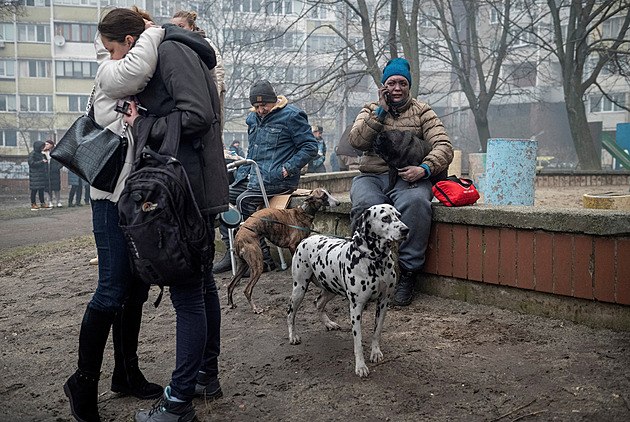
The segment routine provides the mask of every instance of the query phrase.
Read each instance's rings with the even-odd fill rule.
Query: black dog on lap
[[[379,133],[373,145],[375,153],[385,161],[389,168],[389,185],[384,193],[391,191],[395,185],[398,174],[398,169],[411,165],[416,166],[420,165],[431,150],[431,146],[428,141],[419,138],[415,136],[408,130],[403,131],[399,130],[390,130]],[[437,179],[446,177],[447,170],[434,177]],[[415,183],[410,183],[409,188],[416,187]],[[432,175],[431,179],[433,183],[437,182]]]

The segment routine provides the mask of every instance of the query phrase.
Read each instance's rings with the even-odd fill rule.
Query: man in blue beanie
[[[412,82],[409,62],[402,58],[395,58],[387,63],[383,71],[382,86],[378,92],[378,101],[365,104],[355,120],[349,136],[350,145],[363,152],[359,168],[362,174],[354,178],[350,193],[352,204],[351,217],[353,225],[359,216],[370,206],[383,203],[392,204],[402,215],[401,219],[410,229],[409,237],[399,248],[400,275],[393,301],[395,305],[404,306],[411,304],[413,296],[413,287],[417,275],[423,268],[430,230],[432,214],[431,201],[433,197],[432,184],[429,177],[445,172],[453,158],[453,150],[448,136],[442,123],[430,106],[408,96]],[[386,194],[384,192],[389,184],[388,165],[374,152],[373,143],[379,133],[387,130],[408,130],[419,139],[427,140],[431,146],[431,151],[418,166],[409,166],[398,169],[398,178],[393,189]]]

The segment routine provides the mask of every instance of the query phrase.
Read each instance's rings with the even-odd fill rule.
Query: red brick
[[[517,280],[517,287],[525,289],[534,289],[534,231],[528,231],[520,230],[517,234],[517,272],[516,276]]]
[[[617,239],[617,255],[616,278],[616,297],[617,303],[621,304],[630,305],[630,238]]]
[[[500,229],[500,244],[499,267],[499,284],[516,287],[516,230],[512,229]]]
[[[485,227],[484,232],[484,248],[483,271],[483,281],[487,283],[498,284],[499,280],[498,273],[499,275],[499,230],[497,229]]]
[[[594,241],[594,254],[595,258],[594,271],[594,298],[600,301],[615,303],[615,242],[613,238],[603,237],[596,237]]]
[[[438,246],[437,264],[438,268],[437,274],[445,276],[452,276],[452,255],[453,251],[452,240],[452,224],[444,224],[440,226],[437,234]]]
[[[437,233],[440,223],[434,223],[432,225],[429,237],[427,249],[425,253],[425,257],[424,272],[432,274],[437,274]]]
[[[458,278],[465,279],[467,278],[467,267],[468,245],[467,227],[464,225],[453,225],[453,276]]]
[[[591,263],[593,251],[593,242],[591,236],[577,235],[574,238],[574,248],[573,255],[574,259],[573,278],[574,282],[573,287],[573,296],[576,297],[591,300],[593,299],[593,284],[591,270]]]
[[[572,235],[555,233],[553,243],[553,258],[552,262],[553,268],[553,292],[562,295],[571,296],[572,294],[573,241]]]
[[[552,293],[553,291],[552,264],[552,247],[553,235],[550,233],[542,231],[535,231],[535,290],[538,291]]]
[[[483,231],[480,227],[470,226],[468,229],[468,255],[467,259],[468,275],[468,280],[479,281],[483,281]]]

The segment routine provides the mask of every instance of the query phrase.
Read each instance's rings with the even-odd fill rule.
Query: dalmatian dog
[[[311,236],[302,241],[297,248],[292,261],[293,288],[287,318],[290,344],[299,344],[301,340],[294,330],[295,315],[304,297],[310,281],[322,289],[316,301],[319,318],[328,330],[337,330],[341,327],[329,318],[325,310],[326,304],[337,295],[345,296],[349,300],[352,329],[354,338],[355,372],[361,377],[367,376],[370,372],[364,361],[362,344],[361,315],[369,300],[376,300],[375,329],[372,340],[370,361],[375,363],[384,359],[380,347],[380,339],[388,303],[395,289],[397,277],[395,250],[400,243],[408,237],[409,229],[400,219],[401,214],[391,205],[383,204],[370,207],[358,218],[356,230],[351,240],[339,239],[318,235]]]

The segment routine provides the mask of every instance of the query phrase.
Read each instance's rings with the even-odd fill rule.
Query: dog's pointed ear
[[[356,236],[360,236],[361,238],[365,238],[366,234],[366,220],[369,213],[369,209],[365,209],[357,219],[356,223],[353,237]]]

